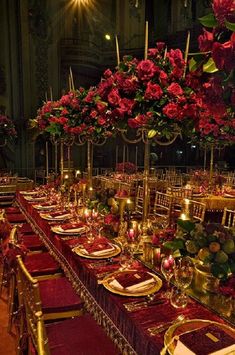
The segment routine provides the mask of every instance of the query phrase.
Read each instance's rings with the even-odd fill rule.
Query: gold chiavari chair
[[[27,331],[30,339],[38,354],[39,355],[57,355],[58,353],[65,353],[70,354],[74,353],[74,349],[77,349],[77,353],[93,355],[118,355],[119,352],[110,339],[106,335],[102,329],[89,314],[80,315],[82,316],[51,323],[45,323],[44,314],[42,308],[42,302],[40,294],[40,289],[38,281],[29,274],[20,256],[18,256],[17,259],[18,266],[17,271],[17,280],[20,299],[24,308],[27,325]]]
[[[224,208],[222,219],[222,225],[227,228],[235,227],[235,210],[230,210],[226,208]]]
[[[172,208],[173,197],[171,195],[157,191],[156,194],[154,203],[153,214],[156,217],[158,217],[164,221],[164,224],[169,224],[171,216]]]
[[[192,200],[190,200],[190,203],[192,207],[192,217],[196,220],[200,222],[203,222],[205,217],[206,208],[206,204],[204,203]]]

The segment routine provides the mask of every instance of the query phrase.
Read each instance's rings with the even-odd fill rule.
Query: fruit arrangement
[[[207,265],[213,276],[223,280],[227,279],[231,274],[235,274],[235,230],[226,228],[219,224],[211,223],[194,223],[190,221],[185,221],[179,220],[176,235],[174,240],[164,244],[165,247],[173,249],[175,251],[179,251],[181,255],[188,255],[199,260],[202,264]]]

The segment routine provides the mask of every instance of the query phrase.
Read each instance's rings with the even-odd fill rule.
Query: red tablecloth
[[[151,337],[148,332],[148,328],[171,320],[177,317],[177,314],[184,314],[187,318],[194,319],[208,319],[223,322],[221,318],[192,299],[191,298],[188,305],[185,310],[180,309],[178,310],[171,306],[167,299],[164,304],[159,304],[134,312],[128,312],[123,305],[123,304],[132,300],[132,298],[113,294],[97,283],[97,274],[118,269],[118,257],[114,258],[115,262],[111,265],[102,264],[98,267],[92,267],[92,263],[97,262],[76,255],[72,250],[73,246],[81,242],[83,237],[75,237],[69,240],[53,233],[51,230],[51,224],[41,218],[38,211],[33,208],[33,204],[26,201],[22,195],[18,194],[17,198],[19,205],[26,214],[47,244],[48,239],[50,242],[50,249],[57,254],[63,256],[62,263],[62,268],[66,263],[66,270],[71,269],[71,272],[76,274],[81,282],[89,292],[103,312],[108,316],[137,354],[142,355],[159,354],[163,346],[163,339],[164,333]],[[136,267],[142,270],[146,267],[137,262]],[[93,312],[93,308],[92,303],[88,304],[88,311]],[[165,287],[164,282],[162,289],[158,292],[160,297]]]

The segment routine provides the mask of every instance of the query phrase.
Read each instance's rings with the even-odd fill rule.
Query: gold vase
[[[219,279],[213,276],[211,272],[210,273],[210,268],[209,266],[197,263],[195,266],[195,271],[194,286],[196,290],[197,291],[202,293],[205,292],[209,291],[210,292],[215,293],[218,291],[219,283]]]

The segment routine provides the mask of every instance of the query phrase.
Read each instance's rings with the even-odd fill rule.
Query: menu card
[[[210,325],[191,331],[182,334],[178,340],[177,345],[174,351],[174,355],[222,355],[235,354],[235,337],[233,337],[226,332],[220,327],[214,324],[210,324]]]

